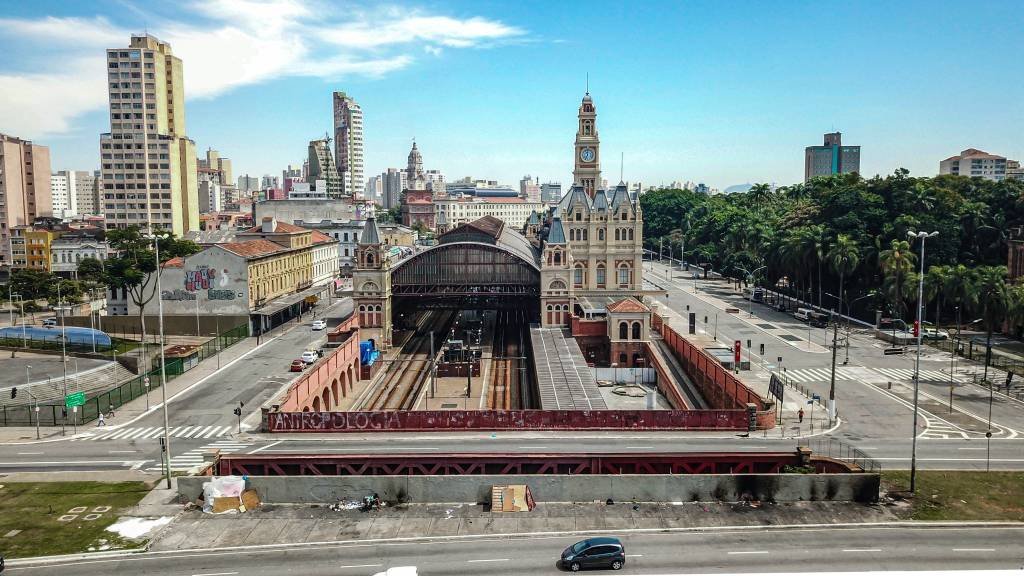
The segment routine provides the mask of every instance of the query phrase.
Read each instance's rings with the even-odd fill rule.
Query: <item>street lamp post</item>
[[[161,264],[159,254],[159,242],[160,236],[151,231],[146,237],[153,240],[155,249],[155,259],[157,280],[158,308],[158,322],[161,368],[161,398],[163,409],[164,430],[163,463],[166,468],[166,488],[171,489],[170,452],[169,419],[166,392],[166,371],[162,298],[161,275],[160,270]]]
[[[916,449],[920,369],[920,357],[922,341],[921,322],[923,307],[923,283],[924,279],[925,239],[939,235],[937,231],[930,233],[907,231],[908,236],[912,242],[914,238],[920,239],[921,243],[919,284],[917,314],[917,345],[914,375],[912,449],[910,484],[910,492],[914,495],[916,484]]]
[[[951,351],[950,376],[950,386],[949,413],[953,412],[954,379],[956,355],[960,337],[960,307],[958,304],[955,308],[957,325],[956,340],[950,342]]]
[[[67,367],[66,344],[66,335],[64,313],[64,309],[62,305],[62,299],[60,287],[60,280],[57,281],[58,303],[58,308],[60,312],[61,322],[62,363],[63,371],[63,394],[66,399],[67,396]],[[66,416],[62,425],[62,436],[65,435]]]

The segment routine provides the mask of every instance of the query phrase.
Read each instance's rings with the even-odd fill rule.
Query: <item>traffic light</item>
[[[16,387],[12,387],[10,393],[11,399],[17,398],[16,397],[17,393],[17,389]]]

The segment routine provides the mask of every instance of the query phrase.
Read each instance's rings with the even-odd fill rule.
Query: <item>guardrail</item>
[[[810,438],[801,440],[800,445],[809,448],[812,452],[812,456],[822,456],[854,464],[866,472],[879,473],[883,470],[881,464],[861,450],[839,440],[831,438],[823,437],[821,438]]]

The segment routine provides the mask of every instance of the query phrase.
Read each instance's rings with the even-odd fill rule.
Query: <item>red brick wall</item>
[[[310,367],[294,382],[290,386],[280,403],[280,411],[301,412],[331,410],[337,405],[340,399],[352,393],[354,382],[360,378],[358,314],[354,313],[348,319],[328,334],[328,342],[339,344],[336,348],[326,351],[324,357]]]

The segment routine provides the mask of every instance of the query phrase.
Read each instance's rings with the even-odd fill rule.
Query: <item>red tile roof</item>
[[[181,257],[175,257],[164,262],[163,267],[166,268],[182,268],[184,265],[184,259]]]
[[[623,299],[612,303],[607,306],[607,310],[610,312],[616,312],[620,313],[625,312],[629,312],[633,313],[638,312],[647,312],[651,311],[648,307],[634,298],[625,298]]]
[[[218,246],[237,255],[247,258],[254,258],[273,254],[285,250],[279,245],[266,239],[257,239],[238,242],[232,242],[216,244]]]
[[[311,238],[313,244],[330,243],[335,243],[335,240],[329,236],[319,231],[313,230]]]

